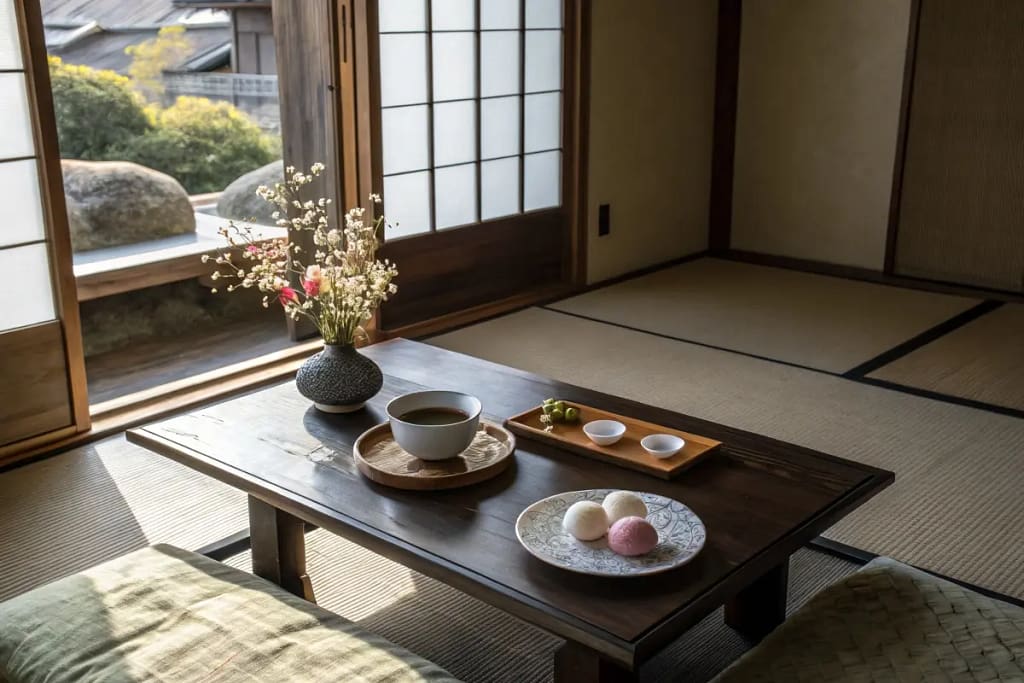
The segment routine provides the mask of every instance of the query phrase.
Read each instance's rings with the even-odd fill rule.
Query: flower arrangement
[[[306,173],[287,166],[284,182],[271,187],[261,186],[256,190],[259,196],[277,207],[273,214],[276,224],[293,232],[312,232],[315,251],[308,263],[300,246],[286,239],[258,241],[249,226],[239,227],[233,221],[219,231],[231,248],[213,259],[220,268],[213,275],[213,279],[231,279],[227,291],[256,288],[264,293],[263,306],[268,307],[274,298],[292,319],[306,318],[313,321],[327,345],[351,345],[363,334],[362,325],[371,318],[378,307],[398,290],[394,281],[398,269],[388,261],[376,259],[379,231],[387,224],[383,215],[367,221],[364,208],[355,207],[346,212],[344,230],[331,226],[327,212],[332,200],[326,198],[302,201],[300,191],[323,172],[325,165],[317,163]],[[380,204],[380,196],[370,195],[371,204]],[[292,287],[291,282],[298,282],[302,288]]]

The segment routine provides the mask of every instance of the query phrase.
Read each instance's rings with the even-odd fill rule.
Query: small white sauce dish
[[[641,440],[641,446],[652,456],[659,459],[666,459],[671,457],[684,448],[685,444],[685,440],[678,436],[667,434],[651,434]]]
[[[583,427],[583,431],[590,440],[596,444],[602,446],[608,446],[614,444],[620,440],[626,431],[626,427],[623,423],[613,420],[597,420],[586,423]]]

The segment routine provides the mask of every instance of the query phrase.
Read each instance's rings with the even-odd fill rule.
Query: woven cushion
[[[329,681],[446,682],[455,680],[437,667],[331,613],[290,594],[264,580],[193,553],[166,546],[153,546],[40,588],[0,604],[0,681],[27,683],[174,681],[235,682]]]
[[[887,558],[879,558],[819,594],[715,680],[721,683],[754,682],[837,681],[881,683],[891,681],[1024,681],[1024,608],[997,601]]]

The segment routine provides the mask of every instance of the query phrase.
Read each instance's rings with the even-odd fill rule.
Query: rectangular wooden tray
[[[723,444],[718,441],[633,418],[570,402],[565,402],[581,411],[579,421],[572,424],[556,423],[552,432],[547,432],[540,419],[543,412],[540,406],[505,420],[505,427],[515,434],[540,441],[578,454],[654,475],[668,480],[699,461]],[[626,425],[626,433],[618,442],[610,446],[599,446],[590,441],[583,431],[583,425],[591,421],[602,419],[616,420]],[[673,434],[684,439],[686,444],[680,452],[667,459],[658,459],[646,452],[639,443],[643,438],[654,433]]]

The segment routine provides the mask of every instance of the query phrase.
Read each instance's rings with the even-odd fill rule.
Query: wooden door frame
[[[524,220],[544,223],[550,220],[545,214],[565,215],[566,230],[557,291],[570,292],[586,285],[587,241],[587,203],[586,192],[588,176],[590,56],[590,3],[585,0],[563,0],[563,62],[562,203],[558,209],[537,211],[487,222],[480,234],[462,233],[467,249],[494,241],[499,234],[515,232],[514,222]],[[366,206],[366,198],[372,192],[381,192],[383,187],[380,87],[376,66],[379,62],[377,0],[339,0],[338,25],[342,102],[355,104],[343,106],[341,117],[345,172],[344,193],[348,206]],[[479,305],[385,332],[384,336],[417,334],[421,329],[441,328],[449,321],[472,319],[476,308],[481,315],[492,315],[506,307],[520,307],[533,297],[521,292],[507,299]],[[449,233],[439,232],[394,240],[385,250],[385,254],[400,264],[404,253],[415,248],[410,240],[417,240],[422,247],[424,237],[441,249],[449,249],[459,230]],[[545,287],[535,293],[537,300],[550,299],[553,288]]]
[[[61,324],[67,368],[69,393],[73,423],[72,428],[49,435],[50,439],[89,429],[90,419],[80,317],[62,175],[60,153],[40,4],[39,0],[27,0],[14,3],[22,52],[40,183],[40,192],[53,289],[55,312]],[[47,435],[42,435],[35,440],[45,440]]]
[[[895,155],[883,268],[883,273],[895,276],[897,246],[902,194],[903,180],[906,158],[908,132],[917,54],[917,44],[921,13],[921,0],[911,0],[909,25],[905,56]]]
[[[714,133],[713,137],[712,180],[708,229],[709,252],[714,255],[726,255],[733,251],[731,241],[733,186],[735,163],[736,124],[738,101],[738,87],[743,0],[720,0],[717,37]],[[887,227],[884,261],[880,273],[894,275],[896,248],[906,144],[917,48],[917,38],[922,0],[911,0],[910,17],[906,46],[896,146]],[[825,262],[804,262],[829,267]],[[773,256],[765,254],[768,260]]]

